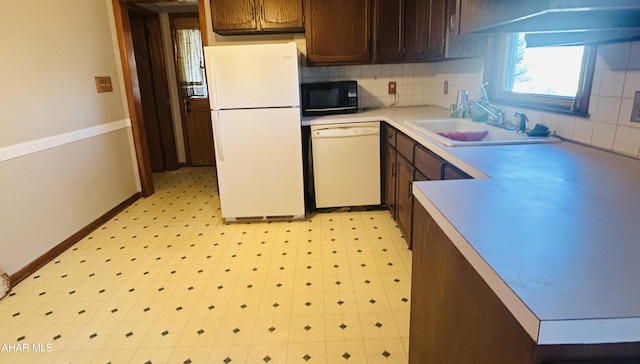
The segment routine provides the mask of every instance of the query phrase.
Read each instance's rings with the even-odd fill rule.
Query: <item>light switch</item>
[[[98,93],[111,92],[113,91],[112,83],[111,81],[111,77],[107,76],[103,77],[95,77],[96,88]]]

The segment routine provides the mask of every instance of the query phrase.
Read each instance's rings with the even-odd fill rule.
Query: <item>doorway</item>
[[[147,109],[143,102],[145,86],[141,83],[145,78],[153,80],[154,91],[149,93],[155,96],[155,102],[156,110],[158,105],[163,104],[164,96],[158,96],[155,77],[145,74],[146,70],[139,66],[136,60],[136,50],[134,44],[134,31],[140,31],[137,16],[130,14],[130,9],[140,8],[139,4],[147,8],[156,6],[164,11],[170,12],[169,7],[185,5],[181,3],[172,3],[164,1],[144,0],[112,0],[117,33],[124,76],[125,88],[132,128],[135,151],[140,178],[142,195],[149,196],[154,193],[153,170],[159,168],[158,158],[163,161],[165,170],[172,162],[172,156],[166,157],[172,153],[170,145],[176,148],[176,141],[184,138],[186,144],[188,140],[181,130],[176,131],[175,124],[171,118],[171,131],[163,129],[170,123],[164,123],[160,121],[159,113]],[[208,99],[206,99],[206,112],[202,112],[201,103],[190,107],[199,118],[210,117],[208,105]],[[204,19],[204,0],[197,0],[197,16],[201,26],[207,25]],[[190,157],[183,162],[177,159],[177,168],[181,165],[189,165],[193,162]],[[202,31],[202,43],[207,44],[206,31]],[[153,33],[153,25],[145,29],[147,35]],[[150,55],[154,46],[147,43]],[[153,24],[154,20],[149,21],[145,20],[146,25]],[[195,7],[195,1],[185,1]],[[151,122],[145,120],[147,114],[153,114],[148,118]],[[206,131],[200,131],[196,133],[206,135]],[[154,143],[162,145],[159,149]],[[181,121],[184,126],[185,118]]]
[[[142,120],[144,124],[147,146],[152,172],[159,172],[178,169],[178,162],[176,149],[175,134],[169,99],[169,94],[164,55],[162,48],[162,36],[159,15],[153,12],[131,7],[129,14],[133,43],[138,75],[138,82],[143,111]]]
[[[182,123],[184,133],[186,160],[190,166],[214,165],[215,161],[213,143],[211,118],[204,64],[203,46],[198,14],[188,13],[169,14],[174,47],[174,55],[180,100]]]

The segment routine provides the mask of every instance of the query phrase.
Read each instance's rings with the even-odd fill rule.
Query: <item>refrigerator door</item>
[[[214,131],[219,187],[222,214],[225,221],[283,219],[294,219],[303,218],[305,213],[304,202],[301,133],[299,110],[295,108],[275,108],[271,109],[257,109],[213,111],[212,116]]]
[[[211,106],[213,110],[253,108],[282,107],[296,107],[300,105],[299,88],[298,59],[298,49],[295,42],[276,44],[240,45],[212,46],[205,47],[205,58]]]

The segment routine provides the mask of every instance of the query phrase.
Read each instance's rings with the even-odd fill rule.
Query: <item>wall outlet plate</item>
[[[640,91],[636,91],[632,109],[631,118],[629,119],[633,122],[640,122]]]
[[[393,95],[395,95],[397,91],[397,85],[396,81],[389,81],[388,86],[388,94]]]

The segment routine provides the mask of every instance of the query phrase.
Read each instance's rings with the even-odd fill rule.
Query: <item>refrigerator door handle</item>
[[[223,139],[221,135],[222,132],[219,121],[220,116],[220,112],[216,111],[212,121],[213,132],[215,148],[219,159],[222,163],[224,160],[224,150],[222,142]]]

